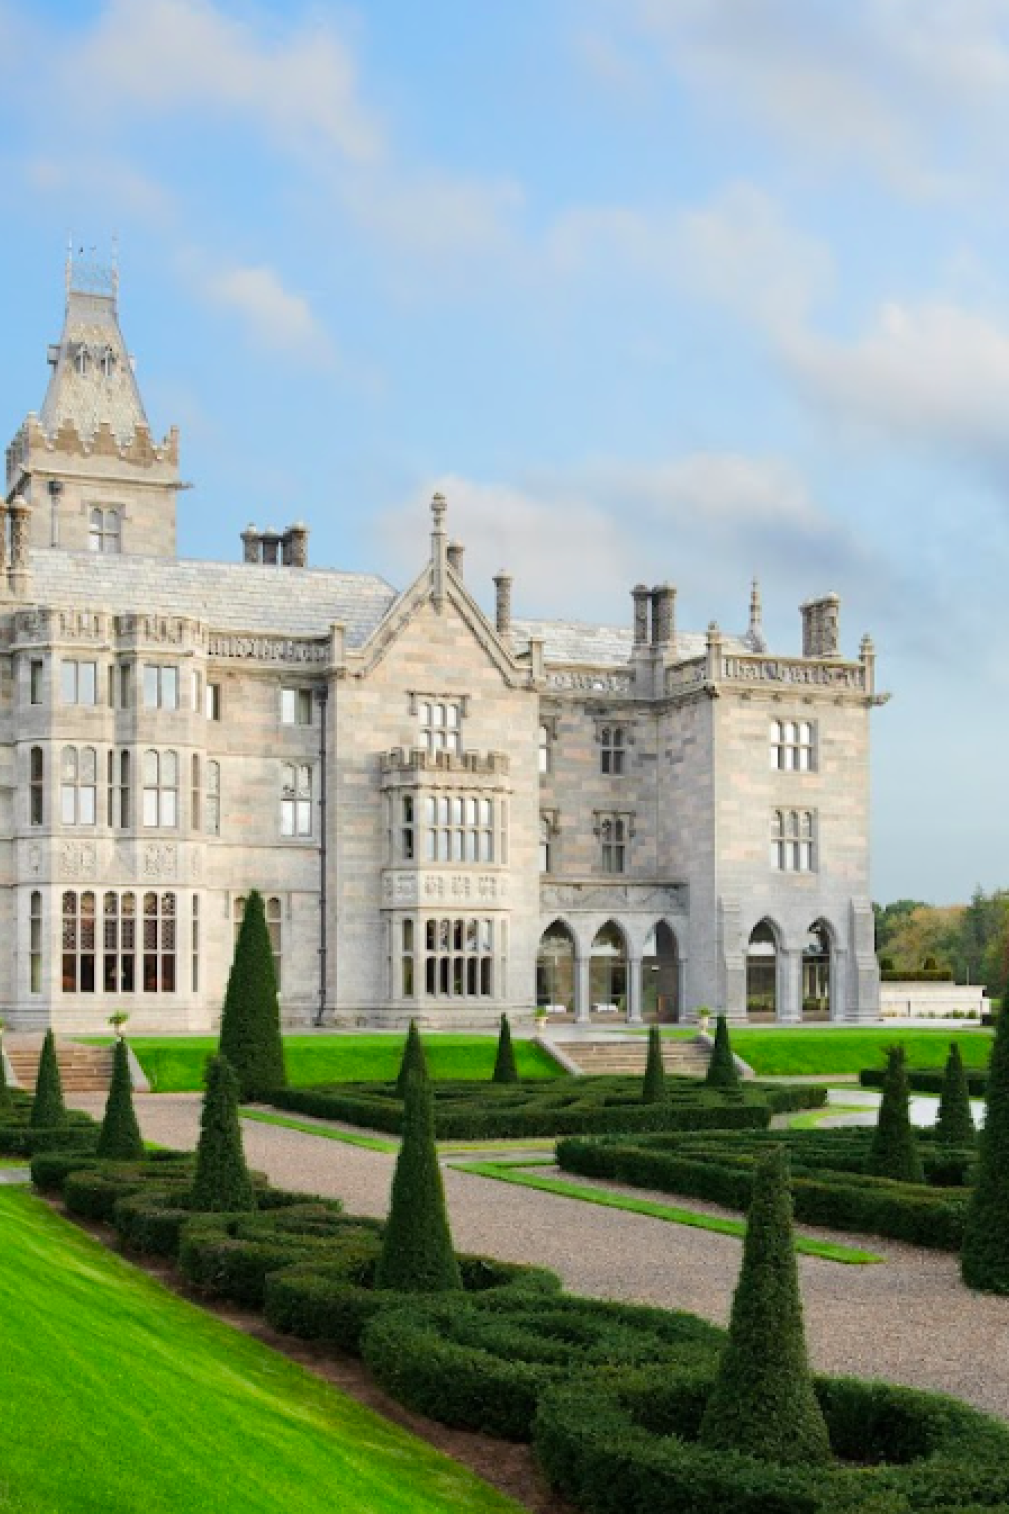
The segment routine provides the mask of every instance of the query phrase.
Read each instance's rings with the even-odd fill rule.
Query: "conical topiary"
[[[375,1288],[428,1293],[458,1290],[462,1285],[458,1262],[454,1252],[436,1146],[430,1086],[425,1077],[414,1070],[409,1076],[405,1102],[402,1141],[393,1179],[390,1209],[374,1281]]]
[[[191,1196],[192,1208],[204,1212],[241,1212],[254,1210],[256,1206],[254,1187],[246,1164],[238,1115],[239,1086],[237,1076],[224,1056],[210,1057],[207,1064],[206,1087],[201,1117],[201,1131],[196,1154],[196,1171]]]
[[[53,1031],[49,1029],[46,1033],[40,1057],[34,1097],[28,1123],[32,1128],[59,1127],[66,1123],[66,1111]]]
[[[967,1212],[961,1258],[962,1277],[968,1286],[1000,1294],[1009,1294],[1009,995],[1007,991],[997,1018],[994,1042],[989,1065],[985,1120],[979,1136],[979,1155],[977,1180]]]
[[[12,1093],[7,1079],[6,1066],[2,1044],[2,1038],[0,1038],[0,1109],[9,1110],[13,1103]]]
[[[877,1123],[870,1147],[866,1170],[871,1175],[919,1185],[924,1182],[924,1174],[917,1142],[909,1114],[909,1092],[904,1047],[897,1045],[887,1051],[887,1067],[882,1087],[882,1094]]]
[[[946,1062],[935,1130],[940,1144],[956,1146],[973,1145],[976,1133],[970,1106],[970,1099],[967,1079],[958,1045],[954,1041],[950,1047],[950,1051]]]
[[[738,1092],[740,1088],[740,1079],[730,1044],[728,1027],[725,1015],[719,1015],[716,1020],[716,1028],[713,1047],[707,1070],[705,1081],[707,1086],[725,1092],[733,1091]]]
[[[128,1050],[124,1039],[118,1037],[115,1044],[112,1077],[96,1153],[100,1158],[116,1160],[136,1160],[144,1155],[144,1146],[133,1104]]]
[[[642,1088],[642,1104],[657,1104],[665,1102],[667,1095],[666,1077],[663,1059],[661,1035],[658,1024],[653,1024],[649,1029],[648,1052],[646,1066]]]
[[[507,1016],[502,1014],[500,1020],[500,1029],[495,1062],[491,1081],[497,1083],[516,1083],[520,1080]]]
[[[792,1213],[787,1150],[775,1145],[755,1165],[741,1272],[733,1302],[727,1343],[699,1431],[701,1444],[720,1450],[734,1451],[777,1464],[825,1464],[831,1457],[828,1431],[815,1393],[808,1361],[792,1229]]]
[[[273,1090],[286,1085],[286,1076],[275,970],[262,895],[253,889],[248,897],[237,940],[226,992],[219,1039],[219,1052],[228,1059],[238,1079],[240,1097],[244,1099],[266,1098]]]
[[[401,1100],[405,1100],[408,1083],[411,1072],[415,1071],[426,1080],[428,1076],[426,1059],[421,1038],[415,1022],[411,1020],[404,1048],[396,1084],[396,1097]]]

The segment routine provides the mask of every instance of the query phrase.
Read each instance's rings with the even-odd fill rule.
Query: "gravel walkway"
[[[847,1266],[802,1256],[799,1261],[809,1338],[815,1366],[825,1372],[880,1378],[948,1392],[1009,1420],[1009,1300],[969,1292],[960,1284],[957,1258],[871,1238],[865,1246],[887,1258],[884,1265]],[[740,1264],[740,1242],[728,1237],[446,1170],[445,1183],[458,1248],[551,1267],[560,1273],[569,1288],[582,1293],[682,1308],[725,1324]],[[391,1156],[248,1120],[243,1127],[248,1160],[277,1184],[341,1197],[351,1213],[384,1214],[394,1161]],[[199,1097],[184,1094],[136,1097],[144,1135],[167,1146],[192,1147],[198,1134]],[[100,1114],[102,1100],[81,1098],[78,1106]]]

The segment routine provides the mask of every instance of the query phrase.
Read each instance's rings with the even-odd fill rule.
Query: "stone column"
[[[445,520],[447,509],[447,501],[440,492],[436,492],[432,498],[430,507],[432,516],[431,550],[433,594],[436,611],[440,614],[443,608],[445,592],[445,572],[448,559]]]
[[[797,1023],[801,1021],[802,998],[802,971],[803,959],[801,951],[785,950],[779,946],[777,953],[777,1019],[783,1023]]]
[[[847,1008],[846,997],[847,962],[847,948],[832,945],[830,963],[830,1021],[845,1021]]]
[[[686,1002],[687,984],[687,958],[685,953],[679,953],[676,966],[677,976],[677,986],[675,1012],[674,1019],[676,1023],[684,1023],[687,1018],[687,1006]]]
[[[588,1024],[590,1020],[591,1004],[591,979],[590,970],[591,956],[586,954],[580,942],[576,940],[575,949],[574,998],[575,1022]]]
[[[500,636],[508,636],[511,630],[512,614],[512,575],[502,568],[493,579],[496,592],[496,627]]]
[[[627,1023],[640,1024],[642,1020],[642,957],[628,952],[626,960],[627,988]]]

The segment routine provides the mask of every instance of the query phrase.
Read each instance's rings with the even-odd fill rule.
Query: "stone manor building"
[[[286,1023],[479,1023],[544,1008],[559,1020],[691,1019],[700,1005],[748,1016],[875,1018],[879,993],[869,892],[869,719],[876,695],[874,647],[866,636],[855,659],[842,653],[835,595],[801,605],[802,655],[774,655],[765,644],[756,584],[743,634],[680,629],[673,586],[633,587],[626,627],[513,618],[509,575],[498,574],[494,618],[484,613],[465,577],[463,547],[448,538],[445,499],[434,496],[429,558],[402,591],[378,576],[309,566],[306,526],[247,528],[232,564],[177,557],[178,432],[154,439],[118,322],[116,275],[79,263],[68,268],[66,314],[40,410],[29,414],[8,448],[0,549],[0,912],[6,949],[0,961],[0,1006],[17,1029],[103,1030],[113,1010],[128,1010],[131,1031],[206,1030],[216,1023],[247,891],[264,893]]]

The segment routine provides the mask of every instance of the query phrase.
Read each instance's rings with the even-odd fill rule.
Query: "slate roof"
[[[119,324],[114,297],[73,290],[68,297],[64,327],[56,353],[56,361],[39,414],[40,424],[49,435],[54,435],[62,423],[70,421],[84,441],[92,440],[101,421],[107,421],[116,439],[123,444],[131,442],[138,424],[147,424],[143,404]],[[82,346],[87,351],[87,371],[82,374],[77,368],[77,358]],[[111,357],[107,373],[102,366],[102,354],[108,352]]]
[[[633,646],[633,635],[630,627],[608,626],[573,621],[523,620],[513,621],[512,639],[514,652],[519,656],[528,651],[530,638],[541,638],[544,643],[544,659],[547,664],[582,665],[593,667],[621,667],[630,664]],[[706,633],[677,630],[677,661],[684,661],[704,654],[706,647]],[[743,653],[753,650],[747,638],[723,633],[723,646],[729,650]]]
[[[43,606],[103,608],[115,614],[153,612],[199,619],[215,629],[291,635],[325,635],[333,621],[345,622],[348,647],[357,648],[368,639],[397,597],[397,592],[378,575],[320,569],[127,555],[117,556],[35,547],[31,554],[31,600]]]

